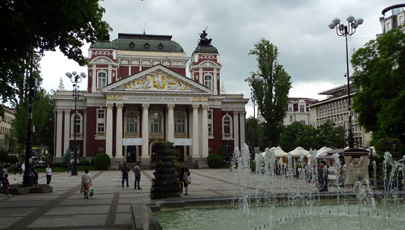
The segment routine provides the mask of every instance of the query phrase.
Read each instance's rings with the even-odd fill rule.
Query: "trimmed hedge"
[[[108,168],[110,165],[110,157],[105,153],[98,153],[94,158],[94,166],[99,170],[108,170]]]
[[[219,168],[223,165],[224,161],[224,160],[223,156],[215,154],[209,154],[209,156],[207,158],[207,162],[210,168]]]

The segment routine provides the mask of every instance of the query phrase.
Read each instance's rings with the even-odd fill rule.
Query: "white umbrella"
[[[306,156],[310,154],[308,150],[305,150],[305,149],[301,147],[297,147],[297,148],[289,152],[292,156],[293,157],[300,157],[301,152],[304,155],[302,156]]]
[[[282,150],[280,146],[276,147],[273,147],[269,150],[274,150],[275,157],[278,158],[282,157],[287,156],[287,153],[286,152]],[[265,152],[263,152],[262,154],[264,157],[265,153]]]
[[[318,151],[316,157],[318,158],[324,156],[326,156],[328,151],[332,150],[332,149],[327,147],[323,147],[319,150]]]

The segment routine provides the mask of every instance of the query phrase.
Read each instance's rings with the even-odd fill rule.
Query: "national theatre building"
[[[87,90],[80,91],[76,104],[76,115],[75,111],[75,102],[71,91],[65,90],[61,85],[53,97],[55,104],[55,159],[60,160],[68,149],[73,152],[75,138],[79,157],[85,157],[90,159],[100,153],[107,153],[114,161],[127,162],[135,162],[140,161],[142,165],[149,165],[153,143],[164,141],[174,142],[175,148],[180,151],[180,162],[202,163],[209,154],[215,153],[222,148],[226,156],[231,156],[236,146],[240,149],[245,140],[245,104],[249,101],[240,94],[225,94],[221,80],[221,71],[220,56],[217,49],[211,45],[211,39],[206,38],[207,34],[203,31],[200,35],[200,40],[191,57],[187,57],[182,47],[169,36],[163,35],[131,34],[119,34],[117,39],[110,41],[109,37],[90,45],[88,61],[88,81]],[[189,76],[185,76],[188,66]]]

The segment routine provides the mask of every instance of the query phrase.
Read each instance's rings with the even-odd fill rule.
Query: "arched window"
[[[207,88],[212,89],[212,76],[208,75],[207,74],[204,78],[204,84]]]
[[[232,133],[232,118],[228,115],[227,115],[223,117],[223,133],[224,137],[231,137]]]
[[[83,125],[83,118],[81,114],[77,113],[77,115],[73,114],[71,117],[71,123],[70,121],[71,127],[71,136],[72,138],[75,134],[76,136],[77,137],[81,137],[82,133],[83,133],[82,129]]]
[[[185,133],[186,118],[184,113],[182,112],[177,112],[175,115],[175,119],[174,123],[175,127],[175,133]]]
[[[97,76],[97,88],[102,88],[106,86],[107,78],[107,74],[104,72],[99,72]]]
[[[154,133],[158,133],[162,132],[162,117],[160,113],[156,112],[155,112],[150,115],[150,132]]]
[[[129,133],[133,133],[138,132],[138,115],[134,112],[136,111],[128,111],[125,118],[126,120],[126,124],[125,128],[126,128],[125,132]]]

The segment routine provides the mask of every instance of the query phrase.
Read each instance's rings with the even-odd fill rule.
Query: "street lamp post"
[[[262,77],[256,76],[254,77],[249,77],[244,80],[247,82],[248,82],[249,86],[252,87],[251,92],[251,98],[253,105],[253,109],[254,127],[254,133],[253,138],[252,158],[250,159],[254,159],[255,153],[256,141],[257,129],[256,110],[256,101],[257,99],[255,94],[255,90],[256,84],[258,84],[262,79]]]
[[[86,79],[86,75],[83,71],[80,75],[75,71],[71,72],[73,73],[67,72],[66,75],[70,80],[73,84],[73,96],[75,104],[74,113],[73,135],[74,139],[73,145],[74,153],[74,157],[72,170],[71,175],[78,175],[77,172],[77,158],[78,160],[77,152],[76,135],[79,131],[77,127],[77,100],[79,97],[79,83],[81,83],[84,77]]]
[[[351,104],[350,85],[349,68],[348,47],[348,39],[347,41],[348,36],[352,36],[356,31],[357,27],[363,23],[365,21],[361,18],[357,18],[356,20],[353,16],[348,16],[347,20],[348,24],[346,25],[340,23],[340,19],[336,18],[329,24],[329,28],[331,29],[335,29],[336,27],[336,32],[338,36],[340,36],[345,37],[346,45],[346,59],[347,75],[346,73],[347,79],[348,103],[348,112],[349,112],[348,116],[349,135],[348,140],[349,148],[354,148],[354,141],[352,129],[352,115]]]

